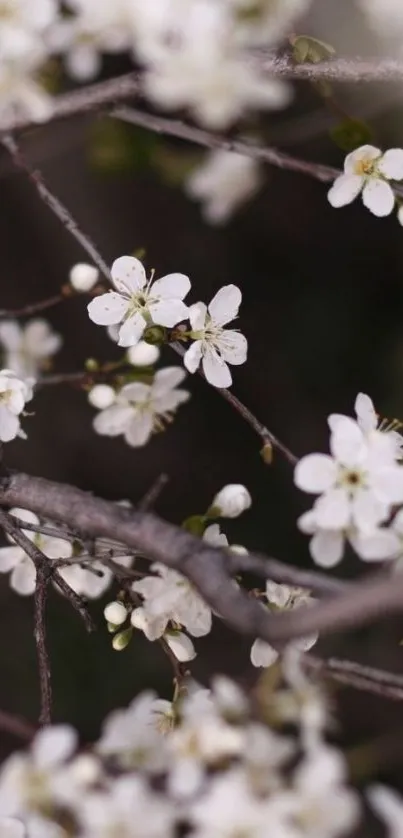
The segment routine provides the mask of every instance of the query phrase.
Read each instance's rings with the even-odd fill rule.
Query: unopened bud
[[[112,641],[112,645],[113,649],[117,651],[121,651],[125,649],[128,645],[131,639],[133,633],[131,628],[129,628],[115,635]]]
[[[173,653],[179,662],[186,662],[196,658],[196,652],[193,644],[189,637],[182,632],[178,631],[179,632],[167,632],[164,636],[164,638]]]
[[[219,510],[219,515],[216,517],[224,517],[233,518],[237,517],[250,507],[252,502],[251,496],[245,486],[238,484],[228,484],[216,495],[212,503],[210,510]]]
[[[115,392],[113,388],[106,384],[97,384],[88,392],[88,400],[92,406],[98,409],[103,410],[112,405],[115,400]]]
[[[163,327],[154,325],[147,328],[144,333],[143,337],[145,342],[152,345],[159,345],[163,344],[166,340],[166,329]]]
[[[108,623],[116,627],[124,623],[127,617],[128,612],[124,605],[121,602],[115,601],[108,603],[104,609],[104,616]]]
[[[156,363],[160,355],[160,351],[157,346],[145,341],[139,341],[138,343],[127,350],[127,358],[129,363],[135,366],[141,367],[144,366],[150,366]]]
[[[95,285],[99,277],[99,272],[97,268],[86,263],[76,263],[71,269],[69,273],[69,279],[72,286],[78,293],[85,293],[90,291]]]

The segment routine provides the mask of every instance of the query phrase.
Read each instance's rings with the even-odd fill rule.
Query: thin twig
[[[19,528],[24,530],[43,534],[53,538],[57,538],[69,540],[80,540],[80,536],[73,531],[57,527],[57,525],[51,526],[41,523],[35,524],[27,522],[11,513],[15,523]]]
[[[403,701],[403,676],[373,668],[353,661],[336,659],[337,658],[323,659],[307,652],[303,657],[302,661],[309,671],[317,672],[349,687],[371,693],[387,699]]]
[[[285,56],[265,58],[263,53],[257,53],[253,61],[262,70],[273,76],[291,80],[305,80],[314,82],[322,80],[344,83],[394,82],[403,80],[403,61],[385,58],[366,58],[356,57],[350,58],[342,57],[316,63],[296,63],[290,58]]]
[[[41,565],[37,568],[36,575],[36,582],[34,598],[34,632],[37,654],[40,685],[40,693],[41,705],[39,720],[39,725],[46,725],[51,723],[52,698],[51,673],[49,655],[46,640],[46,617],[45,612],[48,586],[50,575],[50,570],[49,566]]]
[[[20,717],[6,711],[0,710],[0,730],[25,741],[31,741],[37,732],[37,728],[28,721]]]
[[[283,169],[308,175],[324,182],[333,181],[341,172],[335,168],[299,159],[273,148],[262,146],[247,140],[232,138],[196,127],[180,120],[166,118],[161,116],[147,113],[130,107],[120,106],[110,111],[111,117],[142,127],[153,132],[172,136],[212,149],[221,149],[238,153]]]
[[[164,473],[161,473],[137,505],[137,509],[140,511],[146,511],[154,508],[156,502],[169,480],[169,476]]]
[[[106,279],[110,280],[110,274],[108,266],[93,243],[88,236],[84,234],[74,218],[69,211],[62,203],[48,188],[44,180],[42,173],[37,170],[32,169],[24,157],[18,144],[11,134],[4,134],[1,138],[1,142],[10,154],[16,166],[26,174],[35,187],[39,195],[44,202],[59,219],[65,227],[82,247]]]
[[[24,306],[20,308],[7,310],[4,309],[0,310],[0,317],[1,319],[22,317],[35,315],[56,305],[63,302],[67,299],[67,295],[61,293],[41,301]]]

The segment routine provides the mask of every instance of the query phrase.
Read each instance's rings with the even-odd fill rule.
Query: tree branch
[[[144,128],[155,133],[173,136],[211,149],[221,149],[240,154],[283,169],[311,176],[323,182],[333,181],[341,172],[335,168],[299,159],[289,155],[274,148],[261,146],[246,140],[232,138],[196,127],[180,120],[172,119],[148,113],[126,106],[120,106],[110,110],[110,116],[118,119]]]
[[[290,80],[301,80],[314,81],[325,80],[340,83],[385,82],[392,82],[403,81],[403,61],[381,58],[363,58],[359,57],[349,58],[342,57],[317,63],[307,63],[296,64],[291,58],[284,56],[278,57],[274,56],[265,59],[264,54],[260,53],[254,59],[259,68],[274,76]]]
[[[46,725],[51,723],[52,696],[51,675],[50,661],[46,641],[46,617],[45,613],[47,593],[50,574],[50,566],[40,565],[37,570],[35,591],[34,598],[34,632],[37,654],[40,685],[41,707],[39,718],[39,725]]]

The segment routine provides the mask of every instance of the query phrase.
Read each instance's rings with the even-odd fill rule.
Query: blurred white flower
[[[103,723],[101,736],[96,747],[97,751],[104,757],[112,758],[123,767],[127,769],[132,769],[137,767],[148,770],[160,770],[166,764],[166,753],[164,745],[164,739],[159,730],[156,717],[157,712],[155,695],[151,692],[144,692],[134,699],[126,709],[113,710]]]
[[[265,598],[269,606],[274,606],[275,610],[283,610],[287,611],[302,607],[306,607],[313,604],[314,600],[305,589],[283,585],[268,581],[266,585]],[[254,666],[259,667],[268,667],[277,660],[279,654],[277,650],[264,640],[256,639],[253,644],[251,650],[251,661]],[[314,634],[306,637],[302,637],[290,642],[289,646],[300,651],[307,651],[315,644],[318,638],[318,634]]]
[[[403,834],[403,800],[400,794],[396,790],[380,785],[374,785],[369,788],[367,795],[372,807],[377,815],[379,816],[388,829],[388,838],[402,838]]]
[[[224,224],[238,207],[250,199],[259,189],[261,182],[260,165],[254,160],[239,154],[218,150],[209,152],[207,157],[202,164],[192,171],[186,183],[185,190],[189,196],[202,202],[202,211],[205,218],[211,224]]]
[[[61,336],[53,331],[48,322],[43,319],[32,319],[22,326],[15,320],[7,320],[0,322],[0,343],[3,350],[3,361],[6,367],[22,378],[36,376],[46,365],[47,360],[60,349],[62,342]]]
[[[185,373],[180,367],[167,367],[157,372],[151,385],[140,382],[135,382],[125,385],[116,395],[115,402],[97,415],[93,421],[93,426],[96,432],[102,435],[113,436],[123,435],[127,443],[133,447],[143,446],[147,443],[153,432],[163,430],[165,422],[169,421],[173,412],[189,398],[189,392],[176,387],[185,379]]]
[[[227,484],[217,493],[212,502],[211,508],[218,511],[220,517],[231,518],[236,518],[249,508],[252,503],[252,499],[246,487],[241,484]]]
[[[115,836],[121,838],[174,838],[175,808],[163,795],[153,792],[142,777],[132,775],[115,779],[106,791],[100,790],[88,795],[80,808],[80,817],[86,838],[111,838]]]
[[[157,575],[153,576],[148,576],[141,580],[133,583],[132,588],[143,597],[144,601],[142,612],[155,627],[154,631],[160,630],[161,635],[170,621],[184,627],[191,635],[198,637],[210,633],[212,618],[210,609],[187,579],[180,574],[164,566],[157,564],[151,566]]]
[[[344,164],[344,174],[337,178],[328,193],[328,199],[333,207],[338,208],[350,203],[362,192],[362,199],[364,204],[375,216],[382,217],[388,215],[392,212],[395,204],[395,195],[391,186],[388,181],[399,180],[403,179],[403,149],[395,148],[384,153],[379,149],[370,145],[364,145],[347,155]]]
[[[18,436],[23,438],[27,438],[21,428],[19,416],[23,412],[26,402],[32,400],[34,380],[29,378],[25,380],[21,380],[11,369],[2,369],[0,372],[0,442],[8,442]]]
[[[185,275],[176,273],[165,276],[153,282],[153,278],[147,281],[145,271],[141,262],[134,257],[122,256],[113,263],[111,270],[112,281],[116,289],[94,298],[88,305],[89,318],[96,324],[107,326],[121,324],[119,332],[119,345],[125,347],[137,344],[148,325],[155,324],[172,328],[188,317],[188,307],[182,302],[190,289],[190,281]]]
[[[36,570],[33,562],[20,546],[16,545],[11,537],[7,537],[12,545],[0,548],[0,573],[7,573],[11,571],[10,584],[12,589],[21,595],[32,595],[35,589],[36,575]],[[65,539],[52,537],[31,531],[22,529],[27,538],[50,559],[72,557],[72,544]],[[39,518],[33,513],[28,510],[19,508],[11,508],[10,513],[21,520],[31,524],[39,525]]]
[[[208,382],[214,386],[221,388],[230,387],[232,379],[228,364],[240,365],[246,362],[247,354],[247,339],[237,330],[227,329],[223,327],[237,317],[242,298],[241,292],[237,286],[233,285],[221,287],[208,306],[201,302],[192,305],[189,310],[189,317],[192,329],[191,336],[194,341],[186,352],[184,358],[184,363],[189,372],[195,373],[201,361],[204,374]]]

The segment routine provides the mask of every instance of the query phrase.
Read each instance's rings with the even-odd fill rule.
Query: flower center
[[[342,466],[339,471],[338,484],[339,486],[344,488],[352,494],[358,489],[366,486],[366,473],[357,469],[352,469]]]
[[[354,165],[354,173],[361,176],[370,176],[375,173],[376,165],[378,158],[374,159],[374,158],[365,157],[357,161]]]

